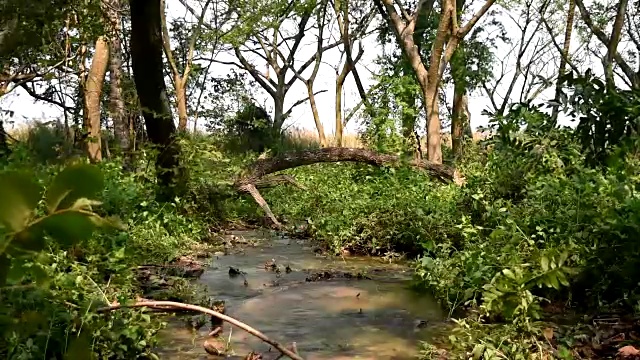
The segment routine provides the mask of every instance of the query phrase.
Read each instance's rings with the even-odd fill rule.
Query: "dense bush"
[[[388,252],[404,252],[411,256],[419,255],[416,264],[416,281],[430,291],[452,313],[478,312],[479,318],[463,320],[458,328],[459,349],[479,341],[494,345],[494,351],[522,355],[539,345],[535,336],[509,337],[509,330],[536,335],[538,321],[543,317],[542,307],[551,302],[568,302],[571,306],[594,310],[598,306],[621,307],[630,310],[640,309],[639,265],[640,245],[637,241],[640,235],[639,159],[627,150],[622,160],[605,168],[592,166],[572,130],[555,127],[546,114],[534,107],[518,104],[509,114],[495,123],[495,137],[468,147],[464,162],[459,165],[468,180],[466,186],[442,185],[411,169],[379,169],[349,164],[323,164],[293,169],[288,172],[314,192],[282,187],[263,192],[276,213],[291,221],[308,220],[312,234],[337,252],[346,248],[357,252],[383,255]],[[484,326],[487,321],[506,321],[511,330]],[[505,351],[512,346],[519,350]]]
[[[72,358],[91,358],[87,351],[102,359],[128,359],[143,355],[153,358],[156,334],[163,325],[158,317],[152,317],[137,310],[127,310],[104,314],[95,313],[94,309],[117,302],[124,302],[140,296],[140,288],[132,270],[138,265],[148,263],[164,263],[183,253],[193,244],[208,237],[209,231],[204,221],[205,217],[189,211],[195,206],[184,204],[192,199],[177,199],[170,203],[159,203],[154,200],[153,175],[151,171],[134,174],[122,172],[118,160],[101,164],[98,169],[104,177],[104,191],[96,197],[102,203],[93,210],[102,217],[117,217],[126,227],[126,231],[115,229],[103,229],[73,246],[60,246],[47,235],[46,248],[25,260],[19,268],[13,265],[8,284],[0,290],[0,300],[4,305],[0,309],[0,356],[7,359],[62,358],[63,354]],[[40,183],[48,188],[52,177],[67,165],[36,166],[23,160],[31,159],[30,153],[39,149],[16,147],[7,165],[0,172],[5,174],[14,170],[24,170]],[[0,232],[0,239],[6,240],[9,232]],[[36,216],[44,215],[41,203]],[[139,158],[141,165],[146,162],[144,158]],[[6,274],[4,267],[0,274]]]

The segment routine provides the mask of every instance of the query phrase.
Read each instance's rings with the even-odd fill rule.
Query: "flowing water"
[[[206,284],[216,299],[225,300],[227,314],[256,328],[272,339],[283,344],[296,343],[301,356],[308,360],[341,359],[414,359],[418,352],[418,341],[428,337],[443,318],[442,312],[431,297],[416,294],[407,288],[412,272],[406,265],[394,264],[374,258],[362,257],[326,257],[315,253],[307,241],[275,237],[266,232],[234,232],[240,238],[256,245],[243,248],[239,253],[213,258],[211,267],[206,270],[199,281]],[[162,359],[182,360],[214,358],[205,352],[202,346],[209,330],[206,326],[196,333],[177,323],[172,323],[162,334],[160,355]],[[230,344],[235,354],[244,356],[251,351],[266,352],[269,345],[237,328],[225,324],[223,337],[231,340]],[[306,283],[305,278],[311,273],[327,270],[365,273],[371,279],[333,279]],[[265,270],[265,262],[274,258],[283,271],[279,274]],[[246,286],[242,276],[233,277],[229,276],[229,267],[237,268],[246,273]],[[291,268],[290,274],[283,270],[287,265]]]

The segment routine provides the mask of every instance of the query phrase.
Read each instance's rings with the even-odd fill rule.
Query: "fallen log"
[[[408,161],[404,161],[398,156],[378,153],[372,150],[352,148],[331,147],[326,148],[285,153],[274,157],[259,159],[250,165],[246,169],[237,179],[234,184],[235,188],[240,192],[249,193],[263,210],[272,223],[277,229],[283,226],[277,219],[257,188],[268,187],[283,183],[289,183],[301,188],[292,177],[285,175],[268,176],[277,172],[306,165],[318,163],[345,162],[352,162],[368,164],[376,167],[388,166],[392,167],[409,166],[423,170],[443,183],[453,182],[459,185],[464,184],[464,179],[456,169],[443,164],[438,164],[422,159],[415,159]]]

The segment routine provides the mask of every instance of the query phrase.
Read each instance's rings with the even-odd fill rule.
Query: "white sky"
[[[314,87],[314,91],[328,90],[316,96],[316,100],[320,116],[327,135],[331,134],[334,128],[335,98],[335,81],[337,76],[334,66],[338,63],[340,52],[335,49],[324,54],[323,59]],[[0,108],[14,111],[16,115],[11,120],[15,121],[14,127],[27,120],[42,120],[46,121],[62,117],[62,112],[55,107],[41,102],[36,102],[21,89],[16,89],[14,92],[0,99]],[[359,64],[358,70],[366,89],[373,85],[372,71],[377,71],[372,61],[382,52],[382,48],[375,43],[375,36],[371,37],[364,41],[365,54]],[[489,118],[480,113],[490,107],[490,102],[484,94],[477,91],[470,95],[469,106],[472,127],[486,126]],[[315,130],[315,126],[308,102],[296,107],[292,113],[286,125]],[[346,112],[360,101],[352,75],[350,75],[345,85],[345,91],[343,101]],[[285,103],[285,111],[295,102],[306,97],[306,87],[297,80],[287,95]],[[297,62],[299,64],[307,60],[315,51],[315,34],[308,34],[303,41],[304,46],[300,49]],[[168,0],[168,9],[167,13],[168,21],[175,17],[181,17],[189,14],[177,0]],[[510,36],[520,36],[513,19],[503,15],[501,19],[505,25]],[[229,71],[227,65],[213,65],[214,71],[212,75],[223,75]],[[507,58],[509,46],[500,46],[495,55],[499,58]],[[267,110],[272,110],[272,102],[265,92],[258,100],[267,105]],[[542,101],[552,98],[553,90],[551,89],[542,93],[538,100]],[[357,122],[353,121],[347,125],[347,132],[354,132],[357,128]],[[235,57],[222,54],[217,59],[234,61]],[[265,69],[266,65],[264,61],[253,63],[259,69]],[[507,64],[507,68],[513,71],[513,61]],[[505,85],[497,93],[504,93]],[[497,63],[494,67],[494,72],[498,72]],[[199,6],[195,3],[194,8],[199,11]],[[557,41],[562,41],[562,36],[558,36]],[[482,27],[482,22],[477,25]],[[443,108],[441,112],[447,111]]]

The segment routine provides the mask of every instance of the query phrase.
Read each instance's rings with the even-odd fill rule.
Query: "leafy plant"
[[[68,167],[57,175],[42,198],[42,187],[31,177],[23,173],[11,172],[0,174],[0,197],[4,200],[0,206],[0,223],[3,234],[0,246],[0,283],[5,284],[8,277],[12,280],[19,279],[22,260],[27,259],[41,251],[47,246],[46,240],[50,238],[66,248],[89,238],[97,227],[116,224],[115,222],[104,219],[94,212],[92,208],[101,203],[92,199],[103,189],[103,178],[100,170],[91,165],[77,164]],[[46,216],[35,217],[37,206],[42,199],[46,208]]]

